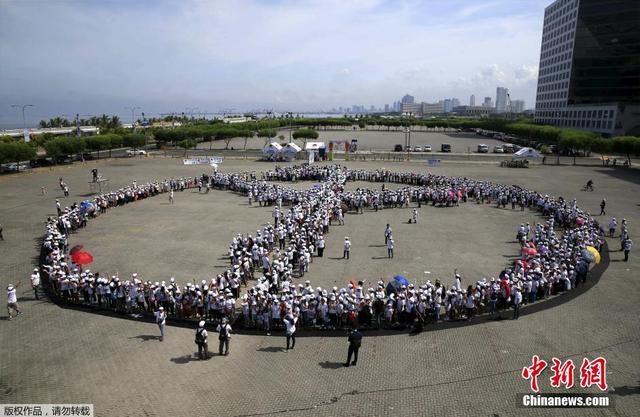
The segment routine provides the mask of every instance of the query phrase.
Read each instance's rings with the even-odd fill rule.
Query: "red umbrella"
[[[78,251],[71,255],[73,262],[78,265],[84,265],[91,264],[93,261],[93,257],[90,253],[86,252],[82,252]]]
[[[76,245],[70,249],[69,254],[72,255],[77,252],[78,252],[83,249],[83,245]]]

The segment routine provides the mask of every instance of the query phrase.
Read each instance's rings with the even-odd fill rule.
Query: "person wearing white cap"
[[[513,319],[516,320],[519,318],[520,313],[520,309],[523,298],[522,295],[519,285],[515,285],[513,288],[514,291],[513,296],[513,306],[514,310]]]
[[[164,307],[161,306],[154,314],[155,315],[155,319],[160,331],[160,336],[159,341],[163,342],[164,338],[164,333],[166,321],[166,312],[164,311]]]
[[[223,356],[223,351],[226,357],[229,353],[229,343],[231,338],[230,333],[232,329],[228,322],[226,317],[222,319],[222,324],[218,325],[216,331],[219,332],[219,354]]]
[[[392,235],[390,235],[387,239],[387,246],[388,254],[388,258],[393,258],[394,256],[394,252],[395,242]]]
[[[286,327],[286,352],[290,349],[294,350],[295,344],[295,340],[296,324],[298,317],[294,315],[290,308],[284,319]]]
[[[195,342],[198,347],[198,353],[199,359],[204,360],[209,358],[208,351],[208,334],[205,328],[205,321],[201,320],[198,324],[198,328],[196,329]]]
[[[350,254],[351,242],[348,236],[346,236],[344,242],[343,259],[350,259]]]
[[[31,281],[32,288],[34,291],[35,299],[39,301],[38,289],[39,291],[40,281],[40,275],[39,270],[38,268],[34,268],[33,272],[30,277]]]
[[[17,302],[17,297],[16,290],[20,283],[15,286],[10,284],[7,288],[7,302],[8,320],[13,320],[12,314],[12,310],[15,310],[17,315],[21,315],[23,313],[19,309]]]

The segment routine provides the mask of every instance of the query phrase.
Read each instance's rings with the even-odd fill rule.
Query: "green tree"
[[[257,133],[257,137],[265,139],[264,140],[264,146],[262,147],[266,147],[271,139],[276,137],[277,135],[277,130],[272,128],[262,128],[264,129],[259,129]],[[284,136],[281,138],[284,139]]]
[[[305,148],[308,140],[311,139],[317,139],[319,136],[318,132],[314,130],[305,128],[306,129],[300,129],[293,132],[292,137],[295,139],[302,139],[304,143],[303,149],[304,148]]]
[[[20,162],[31,160],[35,157],[36,153],[34,148],[31,144],[18,141],[13,141],[11,142],[0,142],[0,163],[15,162],[17,165],[18,172],[20,167]]]
[[[185,150],[184,155],[186,156],[187,154],[187,150],[192,148],[196,148],[197,144],[196,140],[192,139],[185,139],[181,141],[180,141],[178,145],[179,147],[184,149]]]
[[[102,151],[111,149],[111,135],[99,135],[89,136],[85,138],[87,149],[98,152],[97,157],[100,158],[100,151]]]
[[[626,155],[627,160],[630,165],[631,161],[631,155],[640,155],[640,137],[628,136],[620,136],[612,138],[612,143],[611,145],[614,152]]]
[[[243,138],[244,142],[243,148],[246,152],[247,143],[250,138],[254,137],[255,132],[253,130],[249,129],[244,129],[240,131],[239,132],[239,136]]]
[[[145,135],[144,134],[136,133],[130,133],[123,136],[123,143],[125,147],[139,148],[145,145],[146,139]]]

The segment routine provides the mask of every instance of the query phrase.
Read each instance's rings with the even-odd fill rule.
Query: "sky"
[[[28,122],[59,115],[126,114],[125,106],[139,106],[148,115],[177,112],[196,106],[203,112],[272,109],[279,111],[313,111],[360,105],[380,107],[400,99],[406,92],[427,103],[456,96],[465,105],[473,93],[478,105],[486,95],[495,99],[496,86],[509,87],[511,99],[524,99],[526,109],[534,105],[544,9],[552,0],[322,0],[296,1],[284,0],[178,1],[132,0],[126,1],[0,0],[0,127],[22,122],[22,114],[10,104],[34,104],[26,110]]]

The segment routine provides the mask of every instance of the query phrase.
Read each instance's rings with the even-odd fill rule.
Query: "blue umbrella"
[[[397,275],[394,277],[394,281],[396,281],[398,286],[404,285],[408,286],[409,285],[409,281],[403,276],[401,275]]]
[[[400,275],[396,275],[394,279],[389,282],[386,287],[387,293],[394,293],[403,285],[404,285],[408,286],[409,284],[408,280],[404,277]]]

